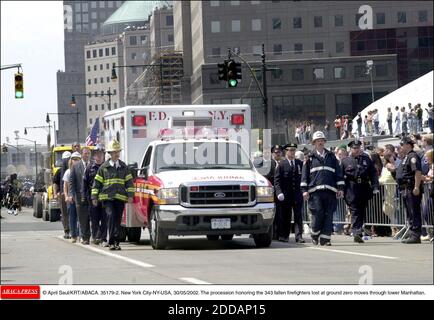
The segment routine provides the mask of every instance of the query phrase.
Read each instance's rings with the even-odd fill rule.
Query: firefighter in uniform
[[[412,244],[421,243],[420,239],[422,228],[421,205],[422,198],[421,187],[422,180],[421,177],[421,161],[417,153],[413,150],[414,142],[410,137],[404,137],[400,143],[405,155],[404,159],[400,164],[396,171],[396,179],[404,199],[407,213],[407,218],[409,222],[411,234],[409,238],[402,241],[403,243]]]
[[[337,198],[341,198],[343,195],[344,182],[342,172],[338,161],[333,153],[324,148],[326,140],[323,132],[318,131],[313,134],[312,141],[315,147],[304,162],[302,172],[301,187],[303,194],[303,198],[308,201],[308,206],[312,214],[311,229],[312,244],[317,245],[317,244],[331,246],[331,236],[333,229],[333,214],[337,208]]]
[[[368,202],[372,197],[374,193],[379,193],[379,183],[378,178],[374,164],[367,154],[363,153],[361,149],[362,142],[357,140],[355,141],[351,141],[348,145],[350,148],[350,155],[342,160],[341,166],[345,181],[345,201],[351,213],[351,219],[352,231],[354,238],[354,242],[359,243],[363,243],[362,232],[363,225],[366,218],[366,209]]]
[[[109,143],[107,150],[111,158],[103,163],[96,174],[91,193],[92,203],[94,207],[98,206],[98,200],[101,201],[106,213],[108,221],[109,237],[109,250],[121,250],[119,243],[119,238],[120,226],[123,212],[126,202],[132,203],[135,190],[133,186],[133,177],[125,163],[119,160],[121,148],[119,141],[114,140]]]
[[[278,224],[278,240],[284,242],[288,242],[291,226],[291,221],[292,211],[294,212],[295,232],[295,242],[302,243],[306,242],[302,239],[303,229],[303,222],[302,215],[303,197],[300,187],[303,162],[295,158],[295,153],[297,148],[297,144],[288,144],[283,147],[286,151],[286,158],[280,161],[279,166],[277,167],[274,181],[275,183],[275,190],[278,200],[277,202],[280,206],[280,220]]]
[[[274,180],[276,169],[278,166],[282,158],[283,149],[280,145],[276,145],[271,148],[272,156],[271,162],[270,169],[269,173],[265,176],[270,182],[274,187]],[[274,194],[275,210],[275,218],[273,222],[273,240],[277,240],[278,229],[278,225],[280,218],[280,210],[281,210],[279,201],[277,200],[276,193]]]
[[[102,204],[99,200],[97,206],[89,205],[89,213],[91,224],[91,229],[92,243],[97,245],[99,244],[103,247],[108,247],[107,238],[107,218]],[[91,191],[94,181],[96,175],[100,167],[104,162],[104,157],[105,153],[104,146],[100,144],[97,144],[94,149],[94,160],[89,163],[85,170],[83,178],[82,189],[82,198],[85,198],[90,205],[92,203],[91,196]]]

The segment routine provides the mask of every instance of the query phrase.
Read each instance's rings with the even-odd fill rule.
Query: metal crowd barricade
[[[396,236],[397,238],[405,235],[408,231],[408,223],[406,217],[406,211],[403,197],[395,183],[381,185],[380,192],[374,195],[372,199],[368,202],[365,225],[374,226],[381,226],[400,227],[402,228]],[[433,182],[423,184],[423,190],[421,207],[423,226],[425,228],[434,228],[434,209],[432,195]],[[334,224],[347,224],[351,223],[346,218],[349,211],[344,199],[338,199],[337,209],[332,220]],[[309,224],[311,220],[311,214],[308,208],[307,201],[305,201],[303,207],[303,222]]]

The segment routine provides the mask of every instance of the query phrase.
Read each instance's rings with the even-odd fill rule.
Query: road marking
[[[131,264],[144,268],[146,268],[155,267],[155,266],[141,261],[129,258],[109,252],[102,249],[96,248],[89,245],[81,245],[80,243],[76,243],[76,245],[80,246],[80,247],[100,254],[120,260],[124,261]],[[62,237],[63,236],[59,236],[58,239],[60,239],[66,242],[70,242]]]
[[[186,278],[179,278],[180,280],[194,284],[203,285],[208,285],[212,284],[195,278],[184,277]]]
[[[352,255],[366,256],[369,257],[385,259],[390,260],[394,260],[398,259],[397,257],[385,256],[381,255],[377,255],[362,253],[348,251],[338,250],[329,249],[312,247],[306,247],[309,249],[325,251],[337,253],[340,253]]]

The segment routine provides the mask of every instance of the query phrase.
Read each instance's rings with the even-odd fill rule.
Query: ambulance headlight
[[[160,200],[160,204],[178,204],[179,202],[179,188],[163,188],[158,191],[157,195],[159,200]]]
[[[256,194],[257,202],[274,202],[274,191],[273,187],[267,187],[269,186],[265,187],[257,187],[256,190]]]

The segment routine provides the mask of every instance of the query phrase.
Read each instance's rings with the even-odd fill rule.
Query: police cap
[[[409,144],[413,146],[415,143],[410,137],[406,136],[407,137],[403,137],[400,143],[400,145]]]
[[[271,149],[271,152],[274,153],[275,151],[276,150],[283,151],[283,150],[282,146],[278,145],[274,145]]]
[[[286,150],[297,149],[297,144],[293,143],[289,143],[285,145],[284,148]]]
[[[348,143],[348,147],[352,148],[355,147],[353,148],[358,148],[362,146],[362,142],[359,140],[354,140]]]

